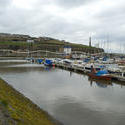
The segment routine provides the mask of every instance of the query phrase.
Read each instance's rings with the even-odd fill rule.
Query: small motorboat
[[[43,62],[43,59],[37,59],[37,63],[40,64],[44,63]]]
[[[96,63],[93,64],[89,63],[91,64],[86,64],[85,66],[85,70],[91,71],[91,66],[94,65],[94,68],[97,70],[95,71],[99,71],[104,68],[105,68],[104,65],[100,64],[96,64]]]
[[[111,80],[112,78],[112,77],[108,72],[107,70],[102,70],[98,71],[97,72],[95,68],[91,67],[91,73],[89,73],[89,76],[94,79],[107,80]]]
[[[49,59],[46,59],[44,63],[44,65],[49,66],[53,66],[53,61]]]

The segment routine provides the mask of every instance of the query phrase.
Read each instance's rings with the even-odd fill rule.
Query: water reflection
[[[44,70],[46,71],[50,71],[55,70],[55,67],[48,66],[44,66]]]
[[[89,82],[90,80],[90,84],[91,88],[93,84],[96,84],[98,87],[103,88],[107,88],[109,86],[113,86],[112,81],[101,80],[97,79],[93,79],[89,77],[88,78]]]
[[[70,78],[72,75],[72,71],[70,71]]]
[[[52,67],[45,67],[41,65],[31,64],[10,63],[4,64],[0,63],[0,76],[15,88],[29,98],[35,103],[55,117],[66,125],[120,125],[124,125],[125,121],[124,116],[125,118],[125,88],[123,85],[121,89],[121,84],[115,84],[115,82],[110,83],[106,83],[103,81],[90,79],[84,75],[75,73]]]

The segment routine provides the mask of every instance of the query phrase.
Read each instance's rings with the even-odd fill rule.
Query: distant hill
[[[36,38],[38,37],[32,37],[28,35],[16,34],[0,33],[0,49],[4,49],[21,50],[28,50],[26,49],[35,50],[47,50],[55,52],[57,51],[61,51],[61,47],[62,48],[65,46],[70,46],[72,49],[72,51],[80,51],[89,53],[104,52],[104,50],[99,48],[91,47],[86,45],[78,44],[67,42],[64,40],[59,40],[54,38],[46,37],[42,37]],[[31,40],[35,42],[32,43],[28,43],[27,40]]]

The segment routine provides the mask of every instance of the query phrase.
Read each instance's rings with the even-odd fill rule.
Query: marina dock
[[[125,82],[125,77],[119,76],[120,75],[111,74],[113,80],[114,79],[120,81]]]
[[[63,69],[75,72],[83,73],[83,74],[87,75],[91,72],[89,71],[84,68],[74,67],[70,65],[59,64],[55,64],[55,66],[60,68]],[[121,81],[124,82],[125,81],[125,77],[118,75],[109,73],[111,74],[109,75],[111,75],[113,80]],[[124,74],[125,74],[125,73],[124,72]]]
[[[85,75],[89,75],[91,71],[91,65],[93,65],[95,64],[93,63],[88,63],[80,64],[77,62],[76,64],[75,61],[80,61],[78,60],[72,60],[68,59],[70,60],[63,59],[59,59],[61,61],[57,61],[58,59],[59,58],[52,58],[47,60],[51,60],[51,64],[52,62],[51,66],[53,66],[63,69],[68,70],[74,72],[80,73]],[[107,69],[109,68],[105,68],[108,72],[109,70],[109,74],[112,78],[112,80],[114,80],[124,82],[125,80],[125,71],[119,71],[121,70],[117,71],[113,71],[113,69],[111,68]],[[46,58],[36,59],[38,58],[34,58],[30,59],[33,60],[30,62],[35,63],[40,63],[38,64],[45,63],[43,62],[47,59]],[[114,64],[108,63],[110,64],[95,63],[96,66],[97,65],[98,65],[96,68],[98,69],[99,67],[98,66],[114,65],[116,64],[112,63]],[[66,60],[67,62],[67,63],[65,62]],[[89,65],[89,67],[86,66]]]

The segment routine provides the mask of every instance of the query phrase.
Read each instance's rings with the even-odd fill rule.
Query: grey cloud
[[[8,6],[9,8],[9,6],[12,2],[12,0],[0,0],[0,15],[1,17],[2,13],[3,15],[6,10]]]
[[[118,21],[124,19],[125,19],[125,18],[122,17],[125,17],[124,14],[125,16],[124,12],[125,14],[125,5],[124,4],[122,5],[118,5],[116,8],[116,6],[112,8],[105,9],[101,12],[98,12],[97,16],[96,14],[96,18],[101,19],[101,21],[108,21],[106,20],[110,21],[108,20],[112,21],[113,24],[113,21]]]
[[[48,0],[44,1],[38,1],[37,3],[41,5],[47,5],[48,3],[48,5],[52,4],[58,6],[62,8],[71,9],[72,8],[76,8],[80,6],[84,6],[84,5],[99,1],[100,0]]]
[[[124,14],[125,10],[125,6],[123,5],[118,5],[118,6],[113,8],[105,9],[101,12],[96,15],[95,17],[98,21],[99,22],[97,27],[96,25],[96,38],[99,39],[107,39],[107,36],[109,36],[112,42],[120,42],[124,43],[125,41],[125,34],[124,36],[125,28],[125,23],[124,25],[125,20],[125,16]]]
[[[14,7],[13,6],[7,7],[7,6],[11,4],[10,0],[0,0],[1,4],[0,5],[0,32],[4,32],[17,33],[33,35],[38,36],[47,36],[54,37],[60,39],[64,39],[68,41],[73,42],[79,43],[88,44],[88,41],[89,33],[94,32],[96,33],[93,37],[92,39],[102,40],[107,40],[107,33],[111,42],[114,42],[119,43],[117,42],[125,43],[125,34],[124,36],[125,30],[125,18],[124,14],[125,10],[124,4],[117,4],[119,5],[112,8],[112,7],[107,9],[107,7],[105,10],[105,6],[99,11],[91,16],[92,15],[84,15],[80,17],[71,19],[66,17],[63,13],[64,13],[68,12],[67,7],[74,9],[74,7],[77,8],[82,5],[86,5],[89,6],[89,3],[93,2],[93,0],[89,0],[87,3],[87,0],[56,0],[50,0],[44,1],[38,0],[34,6],[33,4],[33,8],[29,10],[27,9],[20,8]],[[61,13],[63,16],[59,16],[59,13],[54,11],[55,13],[51,12],[46,9],[47,6],[51,7],[49,3],[51,3],[51,5],[58,6],[57,9],[58,12],[59,7],[63,7],[63,9],[61,9]],[[71,13],[71,18],[73,14],[74,13]],[[6,6],[4,9],[3,6]],[[99,0],[94,0],[97,1]],[[70,12],[72,11],[71,9]]]
[[[4,7],[9,5],[10,4],[12,0],[0,0],[0,7]]]
[[[99,1],[97,0],[56,0],[56,3],[62,7],[66,8],[65,7],[67,8],[68,6],[69,10],[71,6],[71,8],[74,7],[83,6],[84,5],[95,1]]]

